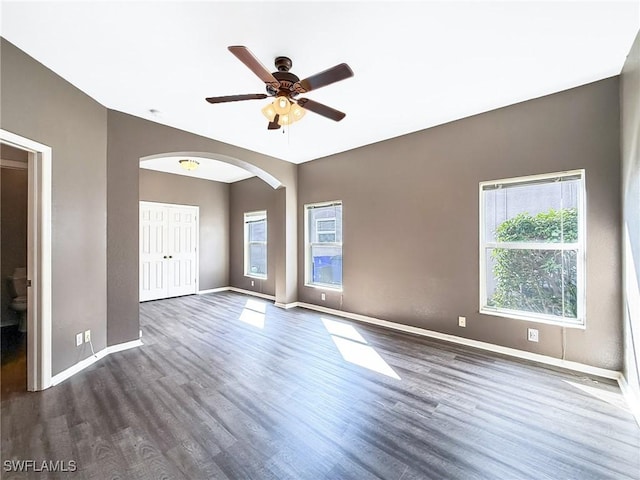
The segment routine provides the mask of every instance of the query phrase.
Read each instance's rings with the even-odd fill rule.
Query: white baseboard
[[[54,386],[73,376],[106,356],[110,354],[118,352],[143,345],[141,339],[132,341],[106,347],[106,348],[70,367],[51,378],[51,386]]]
[[[226,291],[231,291],[248,295],[254,296],[273,301],[275,301],[275,296],[249,290],[247,290],[231,286],[225,286],[227,287],[222,287],[206,290],[199,291],[198,295],[221,292]]]
[[[301,306],[300,302],[294,302],[286,304],[278,302],[275,302],[274,304],[275,306],[280,308],[287,309],[293,308]]]
[[[248,295],[254,296],[273,301],[275,301],[275,296],[249,290],[246,290],[235,287],[227,287],[228,290],[231,291]]]
[[[640,425],[640,392],[633,388],[627,381],[625,377],[621,374],[618,379],[618,383],[631,412],[634,416],[639,427]]]
[[[227,287],[222,287],[198,291],[197,294],[200,295],[212,293],[216,293],[224,291],[229,291],[231,287],[225,286]]]
[[[584,364],[511,348],[456,336],[402,324],[354,313],[347,312],[307,303],[297,302],[297,306],[316,311],[389,328],[396,330],[433,338],[497,353],[566,369],[587,374],[615,380],[619,380],[621,373],[617,371],[605,369]]]

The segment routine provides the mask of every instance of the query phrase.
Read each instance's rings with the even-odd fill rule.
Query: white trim
[[[305,284],[304,286],[309,288],[313,288],[323,290],[338,292],[342,292],[345,290],[341,287],[336,287],[332,285],[326,284],[316,283],[314,284]]]
[[[618,380],[622,374],[618,371],[605,369],[584,364],[511,348],[470,339],[402,324],[354,313],[342,311],[303,302],[298,302],[297,306],[303,308],[380,326],[396,330],[467,346],[544,364],[563,368],[574,371],[609,379]]]
[[[28,295],[27,316],[27,390],[32,391],[44,390],[51,385],[52,350],[51,345],[52,314],[51,221],[52,148],[48,146],[4,130],[0,128],[0,141],[20,149],[28,151],[28,245],[27,274],[32,286]]]
[[[205,159],[211,159],[224,162],[238,167],[248,171],[261,179],[271,186],[274,190],[283,187],[283,184],[275,177],[266,171],[249,162],[233,157],[221,154],[205,152],[185,151],[175,151],[141,157],[139,160],[141,163],[147,160],[169,157],[200,158]]]
[[[488,307],[482,307],[479,311],[480,314],[489,315],[517,320],[560,326],[564,328],[570,328],[582,330],[586,330],[586,325],[583,323],[577,323],[580,321],[566,317],[559,317],[541,314],[532,314],[529,316],[523,311],[504,309],[499,310]],[[558,319],[563,318],[563,320]]]
[[[479,182],[479,216],[478,221],[479,229],[478,233],[479,241],[479,313],[502,317],[573,328],[586,328],[586,278],[585,274],[586,262],[586,173],[584,169],[516,177],[511,178]],[[518,311],[502,308],[491,308],[487,306],[486,263],[487,251],[491,248],[526,249],[557,250],[577,250],[577,319],[569,319],[531,312]],[[527,184],[571,176],[578,177],[580,185],[577,202],[578,208],[578,242],[564,244],[560,243],[556,244],[543,242],[488,242],[486,237],[484,194],[486,186],[493,186],[518,183]]]
[[[640,392],[632,388],[627,381],[624,375],[620,374],[619,378],[617,380],[619,385],[627,404],[637,423],[640,427]]]
[[[275,296],[253,291],[230,286],[222,287],[206,290],[199,291],[198,295],[213,293],[217,293],[227,291],[231,291],[252,296],[258,297],[270,300],[275,302]],[[275,305],[279,305],[276,302]]]
[[[270,300],[275,301],[275,296],[273,295],[264,294],[259,292],[252,291],[230,286],[231,287],[227,287],[228,290],[233,292],[245,294],[262,298]]]
[[[267,279],[268,271],[268,225],[267,210],[244,212],[243,218],[244,234],[244,276],[251,278],[264,280]],[[250,261],[250,247],[255,244],[260,245],[264,245],[265,249],[265,274],[256,274],[248,272]],[[259,222],[264,221],[265,233],[265,241],[249,241],[249,224]],[[251,218],[257,218],[257,220],[251,220]]]
[[[17,169],[24,170],[28,169],[28,162],[24,162],[9,160],[0,159],[0,168]]]
[[[222,287],[204,290],[201,290],[196,293],[199,295],[209,294],[212,293],[216,293],[230,290],[230,287],[226,286],[228,287]]]
[[[111,354],[126,350],[133,348],[142,346],[144,345],[141,339],[137,339],[139,340],[135,340],[114,345],[109,346],[105,348],[106,351],[105,356]]]
[[[342,291],[343,285],[343,281],[339,286],[323,284],[317,282],[313,282],[311,265],[312,257],[312,249],[314,245],[334,247],[340,247],[342,256],[344,241],[344,227],[342,230],[342,237],[340,242],[311,242],[309,228],[309,213],[312,209],[333,206],[339,206],[343,208],[343,200],[335,200],[332,201],[304,204],[304,282],[304,287],[315,287],[326,288],[338,291]],[[336,221],[335,225],[336,241],[337,239],[337,216],[327,218]],[[344,224],[343,219],[343,210],[340,215],[342,224]]]
[[[285,303],[276,302],[273,304],[277,307],[284,309],[289,309],[302,306],[300,302],[294,302],[285,304]]]
[[[144,200],[140,200],[139,203],[142,204],[150,204],[151,206],[172,207],[189,207],[198,208],[199,210],[199,205],[185,204],[176,204],[160,202],[150,201]]]
[[[141,207],[145,206],[152,207],[157,207],[189,210],[192,211],[195,217],[195,236],[194,234],[195,250],[194,287],[192,292],[168,295],[168,290],[164,291],[167,296],[156,298],[146,298],[140,301],[148,301],[172,298],[179,296],[194,294],[198,294],[199,290],[200,264],[200,209],[199,205],[182,204],[177,204],[140,200],[138,205],[139,211],[139,261],[138,270],[139,268],[139,298],[143,298],[142,291],[142,240],[143,218],[141,212]],[[171,241],[165,239],[165,248],[169,249]],[[166,256],[174,253],[167,251]],[[170,217],[167,214],[168,222]],[[170,224],[167,224],[167,231]],[[165,234],[169,235],[168,230]]]
[[[572,243],[530,242],[485,242],[485,248],[502,248],[516,250],[520,249],[525,250],[533,249],[540,250],[580,250],[580,242]]]
[[[57,385],[71,377],[110,354],[137,347],[144,345],[140,339],[111,346],[110,346],[83,360],[70,367],[51,378],[51,386]]]
[[[533,183],[542,180],[554,179],[555,178],[573,176],[580,176],[584,177],[584,169],[576,169],[572,170],[541,174],[527,175],[502,179],[485,181],[480,182],[480,187],[489,186],[494,186],[500,184],[523,183]]]

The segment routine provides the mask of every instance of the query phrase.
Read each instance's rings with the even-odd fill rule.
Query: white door
[[[196,268],[197,254],[196,250],[197,220],[197,211],[192,207],[169,207],[168,242],[169,259],[168,266],[168,296],[176,296],[196,293]]]
[[[197,293],[198,260],[197,253],[198,221],[198,207],[162,204],[150,202],[140,202],[140,301],[145,301]]]

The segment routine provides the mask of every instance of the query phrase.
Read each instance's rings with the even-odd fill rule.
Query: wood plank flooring
[[[228,292],[143,303],[140,307],[144,346],[111,355],[63,383],[44,392],[2,396],[1,461],[12,459],[77,461],[78,472],[63,474],[2,472],[2,478],[143,479],[358,479],[414,480],[419,479],[576,479],[640,479],[640,430],[622,401],[618,387],[612,382],[554,370],[463,347],[298,309],[284,311],[262,300]]]

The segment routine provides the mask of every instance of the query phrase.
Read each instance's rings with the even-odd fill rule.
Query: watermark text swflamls
[[[73,472],[77,471],[77,462],[73,460],[64,461],[66,460],[43,460],[41,461],[30,459],[24,460],[5,460],[3,464],[3,471],[8,472]]]

